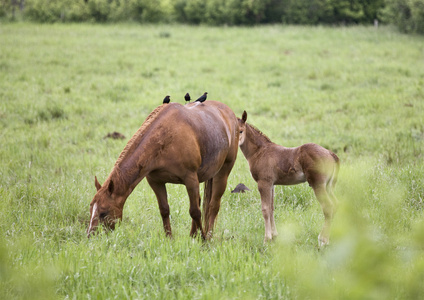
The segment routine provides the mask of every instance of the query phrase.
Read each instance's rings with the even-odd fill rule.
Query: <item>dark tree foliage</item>
[[[132,21],[142,23],[169,23],[173,22],[191,24],[226,25],[249,25],[273,23],[300,24],[314,25],[319,24],[341,25],[348,24],[371,24],[376,20],[397,25],[402,31],[424,33],[424,0],[176,0],[172,1],[168,0],[0,0],[0,18],[12,20],[19,16],[19,18],[39,22],[125,22]]]
[[[401,31],[409,33],[415,33],[424,34],[424,0],[385,0],[385,8],[381,12],[381,18],[388,23],[394,23]]]

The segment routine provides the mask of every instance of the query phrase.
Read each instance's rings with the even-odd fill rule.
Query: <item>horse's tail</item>
[[[210,207],[210,203],[212,196],[212,192],[213,178],[210,179],[204,182],[204,190],[203,209],[204,223],[203,227],[205,234],[206,236],[211,229],[213,228],[209,228]]]

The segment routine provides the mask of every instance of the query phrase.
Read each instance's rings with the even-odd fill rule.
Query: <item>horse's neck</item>
[[[114,171],[114,177],[118,177],[121,184],[122,184],[123,190],[126,190],[130,189],[132,191],[138,184],[147,174],[148,170],[147,166],[148,160],[146,153],[142,152],[141,149],[136,149],[138,150],[123,158],[120,162],[115,165]]]
[[[151,137],[147,132],[154,122],[158,117],[160,112],[166,107],[168,107],[163,105],[156,108],[146,119],[143,124],[133,136],[124,148],[115,164],[114,170],[111,172],[110,177],[120,182],[123,190],[128,189],[134,189],[137,184],[146,176],[149,169],[148,167],[154,160],[150,159],[154,156],[155,148],[151,143]]]
[[[149,149],[152,149],[151,145],[145,143],[150,139],[144,139],[131,147],[124,149],[116,163],[110,175],[111,179],[119,184],[119,191],[121,195],[129,195],[140,182],[155,165],[151,165],[156,161],[153,159],[154,153]]]

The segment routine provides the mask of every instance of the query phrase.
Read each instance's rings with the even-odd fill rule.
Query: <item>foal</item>
[[[319,247],[329,244],[330,229],[333,216],[336,210],[337,200],[333,193],[333,189],[336,183],[339,167],[339,158],[332,152],[316,144],[310,143],[294,148],[287,148],[274,143],[256,128],[246,123],[247,117],[246,111],[244,111],[241,119],[239,119],[239,127],[240,131],[239,140],[239,145],[249,164],[251,175],[257,183],[261,197],[262,211],[265,223],[265,242],[272,239],[277,233],[274,220],[274,185],[293,185],[305,182],[308,182],[314,191],[316,197],[320,203],[324,214],[325,220],[322,230],[318,237]]]

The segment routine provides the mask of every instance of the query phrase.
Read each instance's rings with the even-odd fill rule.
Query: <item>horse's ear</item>
[[[95,177],[95,186],[97,190],[98,191],[101,187],[100,183],[98,181],[96,175]]]
[[[108,190],[110,194],[112,194],[114,190],[114,184],[112,180],[111,179],[108,186]]]
[[[245,123],[247,119],[247,114],[245,110],[242,115],[242,119],[243,123]]]

